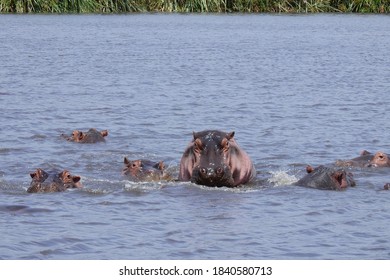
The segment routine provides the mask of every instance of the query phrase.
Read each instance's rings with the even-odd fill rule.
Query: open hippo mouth
[[[344,170],[338,170],[340,171],[336,171],[332,176],[332,178],[335,182],[338,190],[339,189],[344,189],[348,187],[349,186],[355,186],[355,182],[353,179],[352,174],[347,172]]]
[[[340,189],[347,188],[348,184],[346,177],[346,173],[342,171],[338,171],[332,176],[335,181],[337,188]]]

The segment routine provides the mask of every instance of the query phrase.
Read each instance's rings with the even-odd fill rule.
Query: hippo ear
[[[310,173],[314,171],[314,168],[310,165],[309,164],[306,168],[307,173]]]
[[[42,169],[38,168],[34,173],[30,173],[31,178],[39,178],[43,177],[43,175],[44,171]]]
[[[162,161],[158,162],[155,166],[156,168],[160,170],[164,170],[165,168],[164,162]]]
[[[370,151],[364,150],[360,152],[360,156],[368,155],[372,154],[369,152]]]
[[[127,157],[124,157],[124,164],[128,165],[130,162]]]
[[[229,141],[230,140],[234,137],[235,132],[233,131],[229,133],[226,135],[226,137]]]
[[[104,130],[100,132],[103,137],[107,136],[108,134],[108,130]]]

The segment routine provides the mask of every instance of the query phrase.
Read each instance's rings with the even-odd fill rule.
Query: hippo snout
[[[193,171],[191,181],[198,184],[209,186],[215,186],[219,187],[224,186],[231,186],[232,182],[231,181],[231,174],[230,170],[228,166],[196,166]]]
[[[204,178],[222,177],[224,174],[224,169],[222,167],[214,168],[207,168],[201,167],[200,170],[200,175]]]

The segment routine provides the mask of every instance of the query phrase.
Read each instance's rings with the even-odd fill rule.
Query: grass
[[[354,13],[390,13],[390,0],[0,0],[0,13],[120,13],[143,12],[192,13],[203,13],[207,12],[218,13],[229,13],[233,12],[248,13],[314,13],[325,12]]]

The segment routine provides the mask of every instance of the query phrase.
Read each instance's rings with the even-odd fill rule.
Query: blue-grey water
[[[134,15],[0,15],[0,259],[390,259],[390,191],[383,190],[384,183],[390,182],[390,169],[352,169],[357,186],[341,192],[310,189],[292,185],[305,174],[305,165],[331,164],[338,159],[348,159],[358,156],[361,150],[390,152],[390,17],[373,15],[185,15],[138,14]],[[206,129],[234,131],[237,142],[251,157],[258,172],[255,184],[236,189],[211,188],[180,182],[134,183],[121,176],[123,157],[163,160],[173,175],[177,178],[180,158],[194,131]],[[26,192],[31,179],[29,173],[39,167],[68,169],[72,174],[81,176],[84,188],[60,193],[30,194]],[[70,134],[74,129],[86,130],[92,127],[110,130],[105,143],[83,145],[65,141],[60,134]]]

